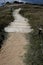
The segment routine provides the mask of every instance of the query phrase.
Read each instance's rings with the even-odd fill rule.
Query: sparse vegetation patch
[[[43,65],[43,33],[39,35],[38,33],[39,33],[38,27],[39,28],[41,26],[43,30],[43,7],[42,6],[34,5],[28,5],[30,4],[26,5],[23,6],[21,11],[20,12],[21,15],[29,19],[30,21],[27,22],[30,23],[31,27],[35,30],[34,31],[26,35],[26,38],[28,41],[30,36],[30,45],[29,42],[27,48],[26,46],[27,50],[27,54],[26,52],[25,57],[24,63],[25,61],[26,65]]]

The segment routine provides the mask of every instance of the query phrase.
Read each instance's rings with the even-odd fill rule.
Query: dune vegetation
[[[4,30],[4,26],[5,27],[11,22],[13,22],[14,18],[13,19],[12,13],[8,7],[0,7],[0,49],[3,43],[4,38],[5,39],[6,34]]]
[[[28,4],[23,6],[21,11],[20,12],[21,15],[29,19],[28,23],[30,23],[31,27],[31,28],[35,29],[30,33],[29,32],[26,36],[26,38],[28,41],[30,36],[30,45],[28,42],[27,48],[26,46],[27,50],[27,54],[26,52],[24,61],[26,64],[27,65],[43,65],[43,31],[42,32],[39,36],[39,27],[41,27],[43,29],[43,6],[34,5],[30,5]]]

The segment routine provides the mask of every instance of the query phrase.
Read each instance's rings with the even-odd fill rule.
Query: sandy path
[[[23,62],[23,56],[25,52],[25,49],[24,48],[27,43],[25,37],[23,33],[9,33],[8,35],[8,39],[5,41],[3,42],[5,43],[2,49],[0,56],[0,65],[25,65]]]
[[[27,41],[25,37],[25,33],[27,33],[31,31],[29,24],[28,25],[27,20],[24,20],[26,19],[22,17],[19,13],[20,9],[17,9],[17,11],[16,9],[14,13],[13,11],[13,15],[15,18],[14,22],[11,22],[9,26],[5,28],[5,31],[8,32],[8,36],[7,40],[4,41],[4,44],[0,53],[0,65],[26,65],[23,63],[24,53],[26,52],[24,48],[27,43]]]
[[[19,8],[20,9],[16,9],[13,13],[14,18],[15,18],[14,22],[11,22],[8,27],[5,28],[5,31],[8,32],[18,32],[23,33],[27,33],[32,31],[32,29],[30,29],[31,27],[28,23],[28,19],[25,18],[20,15],[19,12],[21,9]]]

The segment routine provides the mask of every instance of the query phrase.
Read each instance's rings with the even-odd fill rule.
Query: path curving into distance
[[[18,8],[20,9],[16,9],[13,13],[14,18],[15,18],[14,22],[11,22],[9,26],[7,28],[6,26],[4,30],[9,33],[8,34],[6,41],[5,39],[3,43],[4,43],[4,44],[1,50],[0,55],[0,65],[25,65],[25,63],[23,61],[24,57],[24,53],[26,53],[26,50],[23,48],[27,45],[27,41],[25,37],[25,32],[26,34],[32,31],[30,28],[29,23],[28,25],[28,20],[23,17],[19,14],[19,11],[22,9]]]
[[[8,32],[18,32],[23,33],[27,33],[32,31],[33,30],[29,28],[31,28],[29,24],[28,23],[28,19],[25,18],[20,15],[19,12],[21,9],[21,8],[18,9],[13,12],[14,19],[15,18],[14,22],[11,22],[8,27],[5,28],[5,31]]]

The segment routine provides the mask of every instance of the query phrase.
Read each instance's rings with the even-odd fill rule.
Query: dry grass
[[[24,5],[21,11],[20,12],[21,14],[30,20],[29,23],[31,24],[32,28],[39,27],[37,26],[43,25],[43,7],[42,6],[32,5]]]
[[[13,22],[14,18],[13,19],[12,13],[9,9],[8,11],[0,12],[0,27],[3,28],[9,24],[11,22]]]
[[[43,65],[43,34],[39,35],[38,32],[39,32],[38,29],[40,27],[42,27],[43,30],[43,6],[31,5],[24,5],[22,8],[22,10],[20,12],[21,15],[29,19],[30,21],[29,22],[31,26],[31,27],[35,30],[29,34],[26,35],[26,38],[28,41],[30,36],[30,45],[29,45],[25,48],[27,48],[27,53],[25,55],[26,59],[24,59],[24,61],[26,64],[27,65]],[[29,43],[28,42],[28,44],[29,44]]]
[[[6,34],[4,30],[4,26],[5,27],[11,22],[13,22],[14,18],[13,19],[12,13],[9,9],[9,8],[4,7],[0,7],[0,49],[3,43],[4,38],[5,40]]]

